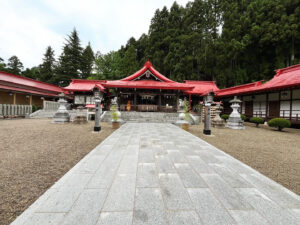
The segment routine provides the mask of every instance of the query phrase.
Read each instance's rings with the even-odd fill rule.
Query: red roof
[[[31,88],[43,91],[57,94],[63,92],[63,88],[50,84],[43,82],[24,77],[17,75],[12,74],[5,72],[0,71],[0,82],[5,85],[6,83],[11,89],[10,85],[11,85],[20,89],[23,89],[23,92],[28,92],[29,94],[29,90],[27,90],[27,88]]]
[[[107,81],[104,85],[105,87],[112,88],[134,88],[153,89],[164,89],[183,90],[190,90],[194,87],[193,86],[186,84],[175,82],[165,82],[150,80],[127,81],[122,80],[118,80],[114,81]]]
[[[132,81],[139,78],[139,76],[143,75],[147,70],[148,70],[161,81],[174,83],[176,82],[169,79],[163,75],[161,74],[156,70],[155,70],[150,61],[147,61],[144,65],[142,69],[141,69],[135,73],[121,80],[124,81]]]
[[[300,86],[300,64],[299,64],[285,68],[277,70],[275,76],[269,81],[257,88],[256,91],[266,91],[278,89],[281,89]]]
[[[105,92],[105,88],[103,87],[103,83],[107,82],[103,80],[86,80],[76,79],[72,79],[72,81],[69,85],[63,89],[70,91],[92,91],[96,86],[100,91]]]
[[[260,86],[263,81],[259,81],[251,83],[236,86],[223,89],[220,90],[216,92],[217,97],[231,96],[235,95],[239,95],[249,93],[255,91],[256,91],[257,87]]]
[[[219,89],[216,85],[215,81],[202,81],[186,80],[185,83],[191,85],[195,86],[194,87],[192,90],[186,91],[185,92],[186,94],[197,95],[204,95],[211,91],[215,92],[219,90]]]
[[[57,94],[55,94],[47,92],[48,93],[36,91],[28,89],[21,88],[9,86],[0,84],[0,89],[8,90],[12,91],[23,92],[37,95],[46,96],[57,96]]]

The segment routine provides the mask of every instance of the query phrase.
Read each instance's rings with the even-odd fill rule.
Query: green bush
[[[286,128],[291,126],[291,122],[289,120],[282,118],[274,118],[272,119],[268,122],[269,127],[270,126],[271,127],[275,127],[279,130],[277,131],[282,131],[283,128]]]
[[[253,123],[257,124],[256,125],[257,128],[259,125],[259,124],[263,124],[264,123],[264,119],[263,119],[259,117],[252,117],[251,119],[250,117],[250,122]]]
[[[38,111],[39,110],[43,108],[40,106],[32,105],[32,112]]]
[[[225,120],[226,121],[229,117],[229,115],[228,114],[225,114],[221,115],[221,118]]]
[[[188,100],[187,102],[186,98],[184,98],[184,108],[185,120],[188,121],[190,120],[189,107]]]
[[[116,122],[118,121],[118,113],[116,105],[112,105],[110,109],[111,111],[111,116],[113,121]]]
[[[246,116],[243,114],[241,114],[241,118],[244,122],[246,120]]]

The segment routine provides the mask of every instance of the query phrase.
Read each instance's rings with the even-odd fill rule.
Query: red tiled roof
[[[63,89],[70,91],[92,91],[96,86],[100,91],[105,92],[105,88],[103,87],[103,83],[107,82],[103,80],[86,80],[76,79],[72,79],[72,81],[69,85]]]
[[[57,94],[46,92],[35,91],[33,90],[27,89],[16,87],[9,86],[0,84],[0,89],[2,89],[12,91],[23,92],[33,94],[44,96],[57,96]]]
[[[142,75],[148,70],[155,76],[160,80],[166,82],[174,83],[176,81],[173,81],[161,74],[153,67],[150,61],[147,61],[144,65],[142,69],[141,69],[135,73],[127,77],[122,79],[122,81],[132,81],[136,79],[140,76]]]
[[[215,81],[202,81],[186,80],[185,83],[191,85],[192,85],[195,87],[191,90],[183,92],[187,94],[198,95],[204,95],[211,91],[215,92],[219,90],[219,89],[216,85]]]
[[[249,93],[254,91],[258,88],[257,87],[261,85],[263,81],[258,81],[256,82],[250,83],[236,86],[223,89],[220,90],[216,92],[216,96],[219,97],[231,96],[235,95],[239,95]]]
[[[300,64],[299,64],[285,68],[277,70],[275,76],[269,81],[257,88],[256,91],[266,91],[271,90],[288,88],[293,87],[300,87]]]
[[[108,81],[104,84],[102,84],[106,87],[111,88],[127,88],[154,89],[163,89],[182,90],[189,90],[193,89],[194,86],[182,83],[174,82],[165,82],[150,80],[145,80],[129,81],[121,80],[118,80],[114,81]]]
[[[32,88],[49,92],[59,93],[63,92],[63,88],[50,84],[43,82],[35,80],[17,75],[12,74],[5,72],[0,71],[0,79],[1,83],[12,84],[13,86],[20,87],[20,89],[23,89],[27,91],[28,93],[27,88]]]

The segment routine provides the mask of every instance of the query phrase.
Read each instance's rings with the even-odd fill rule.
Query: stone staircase
[[[154,112],[137,112],[129,111],[131,112],[121,111],[121,119],[125,122],[135,122],[139,123],[140,122],[159,123],[175,123],[178,119],[178,113],[174,113]],[[103,117],[101,121],[106,122],[111,122],[111,113],[108,111]]]
[[[55,111],[43,110],[39,110],[35,112],[31,114],[30,113],[30,118],[53,118],[53,117],[56,112],[56,109]],[[71,119],[72,118],[76,116],[76,110],[68,110],[70,114]]]

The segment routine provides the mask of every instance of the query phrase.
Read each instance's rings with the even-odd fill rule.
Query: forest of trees
[[[156,10],[151,22],[148,33],[143,35],[138,39],[130,38],[127,43],[118,50],[103,54],[99,52],[94,53],[89,43],[84,49],[75,28],[66,39],[62,53],[56,60],[52,46],[47,47],[41,65],[25,69],[17,56],[11,56],[6,64],[0,57],[0,70],[6,71],[63,86],[68,85],[71,78],[86,79],[119,79],[131,74],[143,66],[146,60],[150,60],[156,69],[173,80],[181,82],[185,80],[216,80],[219,87],[226,87],[264,79],[265,80],[272,78],[276,69],[300,63],[300,0],[195,0],[190,2],[185,7],[179,6],[175,1],[170,9],[164,8]]]

